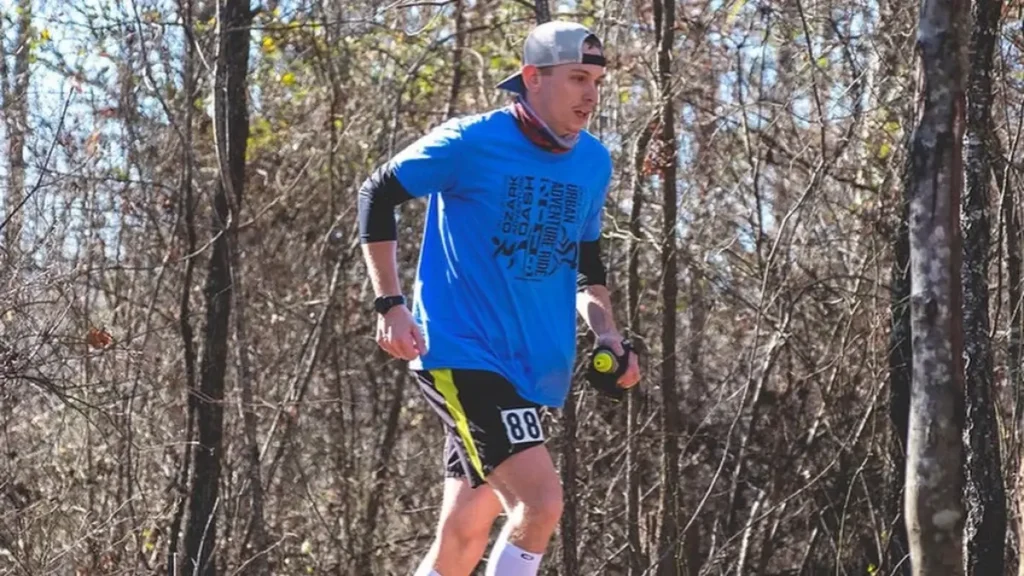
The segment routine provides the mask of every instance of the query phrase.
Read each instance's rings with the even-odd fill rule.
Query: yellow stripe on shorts
[[[471,463],[481,478],[485,478],[482,462],[478,453],[471,434],[467,417],[458,396],[458,392],[453,379],[452,371],[448,369],[431,371],[437,389],[445,399],[447,409],[455,423],[456,429],[466,448]]]

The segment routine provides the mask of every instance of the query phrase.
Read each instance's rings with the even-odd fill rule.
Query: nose
[[[598,97],[598,89],[596,84],[587,82],[587,88],[584,92],[585,101],[589,103],[596,102]]]

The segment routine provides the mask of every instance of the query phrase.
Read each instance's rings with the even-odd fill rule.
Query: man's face
[[[530,94],[531,105],[543,116],[553,130],[560,135],[576,134],[586,127],[597,106],[598,100],[598,90],[605,74],[605,67],[593,64],[565,64],[540,70],[534,69],[524,75]],[[601,55],[600,49],[595,47],[586,47],[585,53]]]

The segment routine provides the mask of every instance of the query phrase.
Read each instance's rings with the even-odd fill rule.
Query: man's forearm
[[[376,297],[402,294],[397,267],[397,230],[395,218],[396,207],[412,197],[399,181],[393,165],[385,162],[359,188],[357,209],[359,232],[364,257]]]
[[[609,291],[604,285],[589,285],[577,293],[577,310],[588,326],[595,334],[599,336],[618,332],[614,318]]]
[[[363,254],[376,297],[401,294],[401,289],[397,266],[397,242],[392,240],[366,243],[362,245]]]

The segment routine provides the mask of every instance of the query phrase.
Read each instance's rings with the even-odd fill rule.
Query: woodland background
[[[939,505],[966,512],[928,552],[982,576],[1017,573],[1022,519],[1017,471],[1022,463],[1021,292],[1024,50],[1021,1],[851,0],[393,0],[220,0],[2,0],[0,11],[2,250],[0,254],[0,574],[410,574],[429,543],[440,499],[439,423],[417,396],[402,363],[388,359],[373,342],[372,294],[359,251],[355,211],[357,186],[380,162],[447,117],[491,109],[509,102],[493,85],[517,68],[521,38],[536,21],[562,17],[588,23],[604,40],[612,62],[592,130],[611,149],[617,166],[603,230],[618,317],[644,349],[642,386],[623,406],[610,405],[578,380],[568,405],[547,423],[566,488],[567,508],[543,574],[786,575],[910,574],[904,499],[908,429],[916,421],[941,428]],[[401,208],[401,269],[408,287],[416,260],[423,204],[412,202]],[[910,300],[911,253],[921,270],[932,268],[939,299]],[[911,523],[939,509],[909,509]]]

